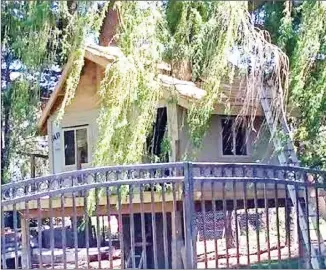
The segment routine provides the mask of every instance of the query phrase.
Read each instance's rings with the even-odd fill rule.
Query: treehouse
[[[121,267],[136,266],[137,247],[142,249],[140,259],[143,267],[167,268],[194,267],[191,257],[193,254],[192,243],[197,236],[192,227],[192,220],[197,220],[198,237],[204,239],[205,256],[207,255],[206,238],[208,226],[213,226],[215,235],[216,212],[221,211],[220,221],[224,220],[224,235],[228,235],[231,225],[227,213],[245,208],[248,225],[248,209],[263,209],[276,208],[283,206],[285,219],[291,215],[289,207],[293,207],[288,196],[288,180],[305,178],[310,174],[317,178],[317,172],[283,169],[274,153],[275,149],[270,139],[269,131],[263,128],[265,114],[259,100],[245,100],[246,87],[237,79],[231,84],[226,81],[221,83],[221,99],[215,104],[201,148],[196,151],[196,164],[180,163],[188,158],[194,148],[190,135],[187,116],[192,105],[207,94],[205,90],[185,76],[179,76],[181,70],[174,71],[168,64],[162,63],[158,66],[162,94],[156,109],[156,120],[153,124],[153,131],[148,140],[147,148],[150,155],[160,157],[165,164],[119,166],[111,168],[91,168],[99,134],[99,127],[97,121],[101,108],[100,85],[107,67],[120,57],[124,57],[122,51],[114,44],[114,33],[117,21],[117,15],[111,10],[113,16],[107,16],[102,27],[99,45],[89,45],[85,47],[84,64],[75,94],[70,104],[65,109],[60,123],[56,121],[61,105],[65,98],[66,80],[74,64],[72,59],[68,60],[57,85],[41,115],[38,125],[41,135],[48,135],[50,171],[54,176],[28,181],[20,196],[18,185],[14,184],[3,191],[10,193],[13,188],[20,198],[15,200],[15,207],[7,203],[5,211],[18,210],[23,215],[22,227],[27,226],[28,218],[41,219],[52,217],[74,217],[73,228],[75,241],[74,246],[78,254],[77,231],[77,217],[87,216],[87,196],[92,188],[106,188],[106,195],[96,202],[96,223],[99,228],[99,217],[118,215],[120,235]],[[248,102],[249,111],[255,111],[254,125],[235,125],[236,117],[244,106],[244,102]],[[99,238],[100,232],[98,228],[97,234],[98,260],[100,264],[102,243]],[[129,185],[129,195],[123,198],[119,192],[123,185]],[[170,149],[165,153],[162,145],[165,137],[169,138]],[[286,224],[284,228],[288,237],[294,233],[290,224]],[[37,197],[28,197],[28,190],[36,190]],[[43,194],[41,190],[43,183],[51,195]],[[252,188],[242,179],[254,179]],[[163,194],[154,193],[153,188],[163,188]],[[167,193],[165,184],[172,184],[172,192]],[[298,188],[298,197],[303,198],[306,194]],[[27,245],[27,236],[23,234],[23,245]],[[25,195],[29,198],[27,203],[21,201]],[[86,235],[86,248],[91,243]],[[116,188],[117,193],[107,188],[112,186]],[[110,180],[124,180],[123,184],[116,182]],[[31,260],[25,255],[25,262]],[[78,269],[78,259],[74,260]],[[51,247],[56,246],[53,239]],[[267,231],[275,229],[266,227]],[[243,240],[237,238],[238,244]],[[249,255],[249,238],[247,249]],[[257,252],[260,245],[258,239]],[[136,181],[142,179],[143,183]]]
[[[81,152],[80,160],[81,168],[90,168],[98,135],[98,127],[97,120],[100,110],[100,98],[98,93],[101,81],[106,67],[122,54],[118,47],[107,47],[96,45],[88,45],[85,50],[85,62],[76,92],[71,104],[66,107],[62,120],[57,124],[56,118],[65,94],[65,81],[73,63],[68,62],[63,71],[60,79],[42,114],[39,124],[39,129],[43,135],[48,135],[49,145],[50,169],[51,173],[58,173],[77,169],[77,152]],[[278,164],[277,159],[273,155],[273,148],[269,140],[269,133],[261,128],[264,118],[259,102],[255,103],[256,109],[256,116],[253,127],[246,127],[234,128],[235,118],[243,106],[242,95],[244,90],[239,81],[235,81],[232,85],[222,84],[224,99],[221,103],[216,104],[209,125],[206,135],[203,139],[203,146],[197,153],[197,160],[204,162],[258,162],[272,164]],[[156,121],[153,126],[153,137],[149,139],[152,147],[150,151],[156,155],[160,156],[161,146],[164,135],[169,135],[171,147],[167,161],[183,161],[193,148],[190,137],[187,121],[187,114],[192,103],[204,96],[206,92],[191,81],[184,81],[168,75],[170,71],[168,66],[162,64],[158,67],[162,73],[159,78],[162,84],[162,97],[158,105]]]
[[[65,82],[74,64],[70,59],[64,68],[60,79],[41,116],[38,126],[42,135],[48,135],[50,168],[51,173],[55,174],[92,167],[93,156],[97,143],[99,129],[97,121],[100,112],[101,104],[99,92],[101,82],[105,75],[105,68],[124,54],[115,44],[113,36],[117,19],[114,12],[104,20],[100,40],[100,45],[92,44],[85,48],[84,64],[76,91],[71,103],[65,109],[61,120],[58,124],[56,120],[61,105],[65,96]],[[202,146],[196,153],[196,160],[200,162],[278,164],[277,156],[273,156],[274,147],[270,142],[269,131],[263,129],[264,115],[259,100],[250,100],[249,111],[255,111],[254,125],[250,127],[245,125],[235,128],[235,120],[244,105],[246,88],[238,78],[231,84],[225,80],[220,86],[222,94],[220,101],[215,104],[206,134],[203,139]],[[173,70],[170,65],[161,62],[158,66],[162,94],[157,107],[156,120],[153,124],[153,131],[147,142],[147,148],[150,156],[161,157],[161,162],[176,162],[188,159],[193,149],[187,121],[187,116],[193,103],[198,101],[206,95],[206,91],[201,88],[199,84],[191,81],[191,71],[180,66]],[[195,200],[210,200],[212,196],[212,187],[207,183],[201,187],[198,182],[195,186]],[[162,221],[166,219],[163,215],[163,210],[161,205],[162,197],[158,195],[154,195],[156,217],[157,219],[156,230],[162,231]],[[123,217],[121,221],[125,231],[130,232],[130,222],[128,217],[130,200],[121,200]],[[135,224],[135,233],[139,227],[141,206],[140,191],[134,190],[137,194],[133,199],[134,212],[136,217]],[[181,216],[178,212],[172,222],[169,214],[167,231],[174,230],[175,241],[180,237],[176,233],[178,225],[181,221]],[[145,191],[144,195],[146,227],[150,224],[148,215],[152,210],[149,206],[153,201],[150,192]],[[215,184],[213,195],[216,199],[224,197],[231,199],[234,194],[222,192],[223,188],[222,184]],[[167,195],[165,199],[165,211],[172,213],[173,203],[173,195]],[[77,216],[83,215],[85,204],[84,198],[79,198],[77,202]],[[66,198],[65,204],[66,214],[73,210],[73,202],[71,198]],[[169,138],[170,150],[163,154],[162,143],[165,137]],[[106,201],[100,200],[99,204],[102,208],[96,213],[105,215]],[[245,189],[242,185],[237,185],[235,192],[241,197]],[[53,200],[52,205],[59,216],[60,201]],[[279,186],[278,196],[285,198],[285,186]],[[124,234],[124,244],[130,248],[130,234]],[[174,265],[179,265],[180,253],[172,255],[175,259]],[[117,204],[117,196],[111,193],[111,205]],[[177,190],[175,200],[182,201],[181,190]],[[159,247],[166,240],[162,237],[156,239],[156,243]],[[158,255],[158,265],[164,267],[163,256]],[[268,198],[274,198],[273,186],[267,193]],[[36,205],[31,205],[30,214],[37,212]],[[50,206],[48,201],[44,200],[42,208],[46,209]],[[254,194],[252,190],[247,193],[248,198],[254,199]],[[259,185],[259,196],[263,196],[262,190],[263,186]],[[115,210],[111,208],[111,214],[118,215]],[[173,241],[169,237],[168,242]],[[126,253],[129,249],[125,247]],[[44,211],[49,214],[48,210]]]
[[[57,125],[56,118],[65,95],[65,82],[73,66],[72,59],[68,60],[58,83],[41,115],[38,125],[41,134],[48,135],[50,172],[58,173],[77,169],[79,159],[81,168],[87,168],[91,166],[98,136],[98,129],[97,119],[101,108],[99,91],[106,67],[119,58],[123,57],[121,50],[116,46],[115,35],[118,23],[118,16],[116,11],[110,10],[102,25],[99,45],[88,45],[85,49],[84,65],[74,98],[70,104],[66,107],[61,122]],[[232,84],[226,81],[221,83],[221,96],[213,111],[206,135],[203,139],[202,148],[196,152],[196,160],[206,162],[259,162],[269,164],[279,164],[274,154],[268,131],[261,127],[265,117],[258,99],[245,100],[246,83],[236,78]],[[205,96],[207,92],[200,88],[200,83],[192,83],[191,78],[191,71],[187,65],[171,66],[165,63],[158,64],[159,76],[162,87],[162,94],[157,109],[156,121],[153,125],[152,137],[148,139],[147,147],[149,154],[157,156],[162,155],[161,143],[164,137],[169,138],[170,149],[161,160],[171,162],[185,160],[191,155],[193,149],[187,122],[187,115],[192,104]],[[245,101],[248,108],[248,114],[253,111],[256,116],[252,125],[245,125],[235,129],[234,120],[244,106]]]

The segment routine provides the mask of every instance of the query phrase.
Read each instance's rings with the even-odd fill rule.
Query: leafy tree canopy
[[[107,68],[100,90],[102,105],[99,120],[100,134],[94,163],[103,165],[141,162],[144,154],[144,145],[155,115],[155,108],[160,96],[160,86],[157,79],[157,62],[169,61],[176,76],[185,76],[176,71],[183,69],[190,70],[191,78],[208,92],[207,96],[189,111],[188,118],[193,145],[200,147],[214,103],[221,98],[220,84],[223,79],[231,81],[240,73],[248,82],[247,99],[254,95],[259,96],[262,83],[268,79],[271,83],[278,105],[292,104],[299,110],[299,116],[292,121],[296,138],[301,144],[299,153],[305,165],[326,168],[325,118],[326,100],[326,72],[325,63],[326,5],[321,1],[293,1],[262,2],[256,7],[254,1],[246,2],[193,1],[189,2],[171,0],[160,2],[111,2],[112,7],[118,10],[121,22],[117,34],[118,44],[126,56]],[[56,67],[66,62],[69,54],[73,59],[74,64],[66,84],[66,95],[60,111],[59,118],[74,96],[84,59],[84,46],[91,35],[96,37],[110,2],[74,1],[3,1],[2,6],[2,38],[3,80],[2,91],[3,121],[2,132],[5,138],[2,148],[2,163],[3,173],[9,168],[9,164],[22,143],[15,138],[35,135],[35,125],[30,125],[31,131],[24,128],[25,123],[34,123],[40,108],[40,97],[48,95],[53,84],[48,85],[44,82],[56,81],[58,73]],[[237,65],[231,63],[229,57],[236,50],[240,56]],[[12,74],[18,66],[19,79],[11,80]],[[244,106],[241,114],[248,114],[249,107]],[[139,111],[135,117],[134,110]]]

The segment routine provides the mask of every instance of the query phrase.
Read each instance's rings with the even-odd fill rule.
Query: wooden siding
[[[48,120],[47,129],[49,133],[49,145],[50,167],[51,173],[57,173],[77,169],[73,166],[64,166],[63,143],[56,145],[55,150],[52,140],[53,135],[59,132],[61,142],[63,139],[63,128],[67,128],[82,125],[87,125],[89,133],[89,140],[90,162],[92,160],[98,137],[98,129],[97,120],[100,108],[100,103],[99,90],[101,81],[104,75],[104,68],[91,61],[86,59],[80,80],[74,97],[70,105],[66,107],[63,118],[58,127],[56,125],[56,120],[57,112],[60,107],[56,108],[56,112],[52,114]],[[233,162],[254,162],[277,163],[276,159],[271,159],[271,154],[273,150],[268,143],[269,134],[265,134],[257,139],[257,134],[251,131],[248,142],[248,156],[223,156],[221,148],[222,144],[221,139],[220,115],[225,114],[225,109],[222,104],[217,104],[215,113],[212,117],[210,127],[204,139],[203,147],[198,154],[198,161]],[[170,102],[171,97],[170,94],[171,89],[168,89],[159,103],[159,107],[167,107],[169,136],[172,144],[170,156],[170,161],[175,161],[182,160],[187,152],[191,151],[192,147],[190,143],[189,130],[187,123],[187,110],[190,100],[183,97],[178,98],[182,106]],[[243,89],[238,81],[229,87],[225,86],[225,93],[229,93],[232,98],[235,98]],[[240,106],[234,105],[231,114],[236,114]],[[90,163],[82,166],[84,168],[91,166]],[[259,130],[260,123],[259,119],[256,130]]]
[[[98,134],[97,120],[100,107],[100,98],[98,94],[99,81],[100,81],[99,75],[102,76],[103,69],[90,61],[86,60],[78,86],[76,90],[75,96],[72,101],[71,104],[66,107],[64,115],[58,127],[56,124],[56,119],[59,107],[58,107],[56,112],[48,119],[48,133],[50,164],[50,173],[57,173],[77,169],[73,166],[64,166],[64,153],[62,139],[63,141],[63,128],[67,128],[82,125],[87,125],[89,133],[88,135],[89,141],[90,160],[91,162]],[[54,143],[51,138],[58,132],[60,132],[60,146],[57,141],[57,146],[54,150]],[[82,168],[86,168],[91,165],[83,165]]]
[[[197,160],[204,162],[235,162],[239,163],[246,162],[260,162],[270,164],[278,164],[277,158],[272,156],[273,152],[273,148],[269,141],[270,136],[268,132],[264,132],[258,133],[262,123],[262,117],[257,118],[254,125],[256,131],[248,130],[249,134],[247,145],[247,156],[224,156],[222,153],[222,138],[221,115],[212,115],[210,122],[210,127],[203,139],[203,144],[201,149],[197,153]],[[178,118],[180,147],[181,160],[187,157],[187,154],[191,153],[193,148],[190,138],[189,127],[187,123],[187,110],[179,106],[178,107]]]

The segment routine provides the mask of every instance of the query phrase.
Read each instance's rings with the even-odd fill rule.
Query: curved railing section
[[[159,163],[157,164],[145,164],[135,165],[111,166],[96,168],[92,168],[67,172],[15,182],[3,185],[1,190],[2,198],[2,204],[16,203],[24,200],[33,199],[48,195],[57,195],[62,193],[77,192],[90,189],[95,188],[123,185],[140,184],[164,183],[184,178],[184,163]]]
[[[271,165],[251,163],[213,163],[200,162],[196,163],[192,163],[193,172],[195,177],[212,177],[235,178],[262,178],[280,180],[294,181],[299,182],[322,183],[326,183],[326,171],[310,169],[302,167],[281,166],[277,165]]]
[[[56,195],[69,192],[77,192],[90,189],[95,188],[123,185],[146,184],[161,184],[169,182],[181,182],[186,180],[190,183],[195,180],[238,180],[249,179],[252,181],[256,179],[263,180],[276,180],[282,182],[313,183],[326,184],[326,171],[315,170],[299,167],[291,167],[250,163],[230,163],[180,162],[175,163],[165,163],[113,166],[86,169],[68,172],[9,183],[2,186],[1,194],[3,204],[15,203],[34,198],[49,195]]]

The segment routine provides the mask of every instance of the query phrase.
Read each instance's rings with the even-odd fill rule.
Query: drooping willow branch
[[[276,46],[270,43],[267,33],[255,28],[250,19],[246,2],[227,2],[211,3],[207,18],[200,18],[200,11],[207,6],[199,7],[187,2],[182,5],[180,19],[173,42],[178,44],[172,48],[180,48],[180,53],[174,57],[186,59],[192,63],[194,77],[201,79],[201,86],[208,94],[190,109],[188,116],[191,137],[195,146],[199,147],[208,127],[208,122],[215,105],[221,101],[223,95],[221,83],[227,81],[232,83],[235,77],[240,77],[246,89],[243,98],[243,105],[239,115],[250,115],[253,123],[263,88],[268,83],[268,90],[273,99],[274,116],[276,120],[284,108],[284,100],[286,96],[288,85],[288,60],[286,55]],[[237,64],[231,63],[229,56],[235,52],[239,52]],[[189,33],[187,37],[180,38],[180,33]],[[192,22],[191,18],[196,18]]]

